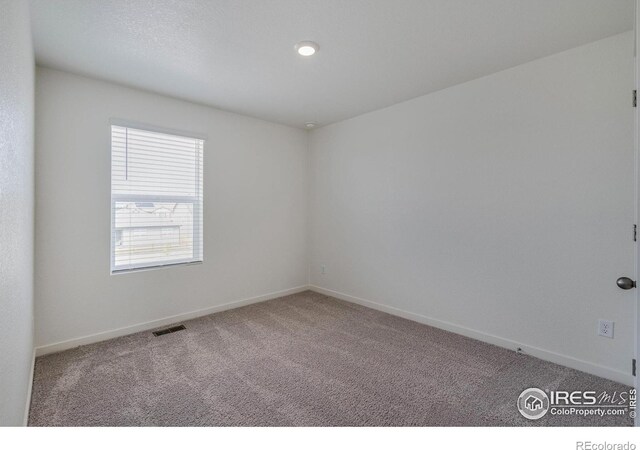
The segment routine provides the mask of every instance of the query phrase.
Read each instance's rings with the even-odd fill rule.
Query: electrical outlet
[[[326,267],[325,265],[321,265],[321,274],[324,274],[322,275],[326,274]]]
[[[614,337],[614,323],[615,322],[606,320],[600,319],[598,323],[598,335],[605,337],[612,338]]]

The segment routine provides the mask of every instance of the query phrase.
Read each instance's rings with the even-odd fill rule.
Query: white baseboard
[[[61,351],[110,339],[152,329],[163,326],[208,315],[214,313],[236,308],[288,295],[299,293],[309,289],[309,286],[304,285],[280,291],[214,306],[147,322],[98,333],[90,335],[54,343],[40,346],[35,349],[36,356],[40,356]]]
[[[28,422],[31,403],[32,391],[34,376],[35,365],[36,353],[35,347],[32,352],[31,363],[29,374],[29,379],[27,391],[25,408],[23,422],[23,426],[28,426]]]
[[[565,355],[496,336],[479,331],[411,312],[367,300],[310,284],[309,289],[322,294],[364,306],[427,325],[455,333],[501,347],[514,350],[521,348],[524,353],[534,357],[621,383],[630,386],[634,386],[634,377],[630,374]]]

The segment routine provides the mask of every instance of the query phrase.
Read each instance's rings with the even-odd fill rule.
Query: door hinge
[[[637,107],[637,90],[633,90],[632,93],[632,105],[633,107]]]
[[[637,224],[634,224],[633,227],[633,241],[636,242],[637,240]]]
[[[636,376],[636,359],[632,359],[632,375],[635,376]]]

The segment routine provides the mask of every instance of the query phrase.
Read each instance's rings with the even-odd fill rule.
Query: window
[[[203,139],[170,134],[116,125],[111,125],[111,273],[186,263],[201,262],[203,258],[202,216],[203,208]]]

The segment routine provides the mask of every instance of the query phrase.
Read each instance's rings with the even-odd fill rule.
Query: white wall
[[[629,104],[633,81],[633,37],[631,31],[311,132],[310,251],[310,283],[353,300],[379,303],[378,307],[513,348],[520,346],[532,354],[629,383],[633,344],[634,291],[620,291],[614,283],[619,275],[633,275],[633,245],[630,232],[634,220],[633,151],[633,110]],[[615,340],[596,336],[597,319],[615,320]]]
[[[25,415],[25,408],[30,391],[31,370],[33,357],[33,181],[34,62],[29,20],[28,1],[0,0],[0,356],[0,426],[11,425],[22,425]]]
[[[164,318],[307,285],[306,212],[307,188],[306,180],[307,142],[306,132],[88,78],[38,67],[36,80],[36,344],[45,346],[100,333],[108,334],[70,343],[84,342],[130,332],[140,328],[126,328]],[[204,264],[115,275],[110,275],[109,255],[110,237],[110,117],[207,135],[204,157]],[[63,343],[43,350],[57,350],[69,346]]]

